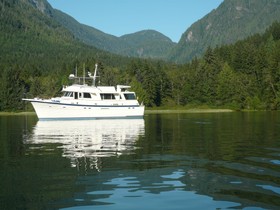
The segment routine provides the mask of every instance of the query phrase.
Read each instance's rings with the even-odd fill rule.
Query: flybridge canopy
[[[128,89],[132,87],[124,85],[117,85],[117,88],[116,88],[113,86],[96,86],[96,87],[84,85],[74,85],[70,86],[64,86],[62,90],[62,91],[67,92],[65,91],[78,92],[93,92],[108,93],[125,92],[129,92]]]
[[[131,88],[131,86],[121,85],[117,85],[117,92],[123,92],[130,88]]]
[[[115,93],[116,91],[115,87],[111,86],[97,86],[97,88],[100,92],[105,93]]]
[[[132,86],[123,85],[117,85],[117,88],[126,89],[132,88],[130,87]]]
[[[94,87],[98,89],[101,92],[107,93],[118,92],[128,92],[128,89],[132,87],[131,86],[123,85],[117,85],[116,90],[115,87],[109,86],[98,86],[94,85],[96,84],[97,72],[98,66],[99,65],[95,64],[95,69],[93,77],[92,75],[89,71],[88,73],[88,77],[85,76],[85,71],[83,77],[78,77],[77,74],[77,68],[75,74],[77,75],[71,74],[69,75],[69,79],[74,80],[74,81],[76,84],[71,86],[71,87],[72,88],[68,87],[63,88],[63,91],[77,91],[77,89],[79,89],[85,91],[84,87],[85,88],[90,88]],[[93,80],[92,85],[93,86],[87,86],[86,82],[85,81],[90,79]]]
[[[70,74],[69,77],[69,79],[74,80],[74,82],[78,84],[83,84],[83,85],[87,84],[84,82],[87,80],[92,80],[92,86],[95,86],[97,76],[97,72],[98,64],[95,64],[95,69],[93,77],[92,75],[89,71],[88,73],[88,77],[86,77],[85,72],[85,67],[84,70],[83,77],[78,77],[77,74],[77,66],[76,69],[75,76],[74,74]]]

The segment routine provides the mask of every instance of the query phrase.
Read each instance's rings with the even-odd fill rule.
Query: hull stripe
[[[138,105],[96,105],[80,104],[69,104],[65,103],[53,102],[40,101],[34,100],[27,100],[33,103],[40,103],[54,105],[69,106],[86,107],[107,107],[105,108],[114,107],[122,107],[126,108],[133,107],[141,107]]]

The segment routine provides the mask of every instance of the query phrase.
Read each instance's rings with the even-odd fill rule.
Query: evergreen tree
[[[17,67],[16,69],[4,69],[1,76],[0,91],[0,110],[9,110],[14,111],[19,110],[23,108],[23,103],[21,99],[24,97],[24,89],[25,85],[23,81],[21,80],[20,76],[20,72]]]

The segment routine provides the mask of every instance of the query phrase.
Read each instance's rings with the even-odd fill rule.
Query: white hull
[[[88,119],[111,118],[139,118],[143,117],[144,113],[144,106],[139,105],[135,106],[130,105],[126,106],[120,105],[121,106],[103,105],[93,105],[71,104],[67,104],[51,102],[47,100],[24,99],[31,102],[34,108],[39,119],[43,120],[54,119]]]

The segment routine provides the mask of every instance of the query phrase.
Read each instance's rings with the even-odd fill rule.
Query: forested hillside
[[[217,8],[201,19],[196,22],[189,28],[186,31],[182,36],[179,42],[169,55],[168,59],[180,63],[185,63],[196,57],[200,57],[206,50],[209,46],[214,47],[232,43],[257,33],[263,33],[269,25],[270,25],[275,21],[280,21],[280,0],[224,0],[224,2]]]
[[[99,49],[125,56],[131,57],[148,58],[162,59],[178,63],[184,63],[188,62],[195,57],[201,57],[208,47],[215,47],[236,42],[256,33],[263,33],[267,27],[276,20],[280,21],[280,1],[276,0],[226,0],[217,8],[204,17],[193,24],[182,36],[178,44],[174,43],[167,37],[156,31],[150,30],[146,30],[118,37],[105,33],[92,27],[81,24],[70,16],[58,10],[54,9],[48,4],[47,0],[21,0],[30,2],[36,8],[64,27],[78,40],[88,45],[93,46]],[[45,7],[45,11],[41,9]]]
[[[172,83],[173,96],[177,97],[176,101],[182,104],[192,103],[231,107],[235,109],[279,109],[280,95],[280,26],[279,22],[275,22],[263,35],[256,34],[242,41],[239,41],[232,45],[219,47],[214,49],[208,48],[202,59],[195,59],[191,62],[174,71],[169,71],[171,80],[175,82]]]
[[[49,96],[54,94],[60,89],[64,79],[75,65],[86,63],[90,64],[106,60],[107,65],[120,65],[126,61],[122,57],[106,53],[93,47],[87,46],[77,41],[69,31],[49,17],[48,8],[43,6],[41,11],[34,7],[30,3],[38,2],[31,0],[0,0],[0,94],[0,110],[15,110],[23,108],[22,97],[31,96]]]
[[[166,57],[168,53],[175,45],[172,40],[160,33],[156,31],[150,30],[146,30],[118,37],[111,35],[105,33],[92,27],[78,23],[75,19],[68,15],[58,10],[52,9],[53,18],[66,28],[78,39],[88,45],[96,47],[99,49],[125,56],[133,57],[148,58],[162,59]]]
[[[144,30],[132,34],[128,34],[120,37],[121,41],[122,40],[130,46],[125,49],[123,49],[116,53],[120,54],[134,57],[145,58],[164,59],[169,51],[176,45],[171,40],[171,39],[156,31],[152,30]]]

